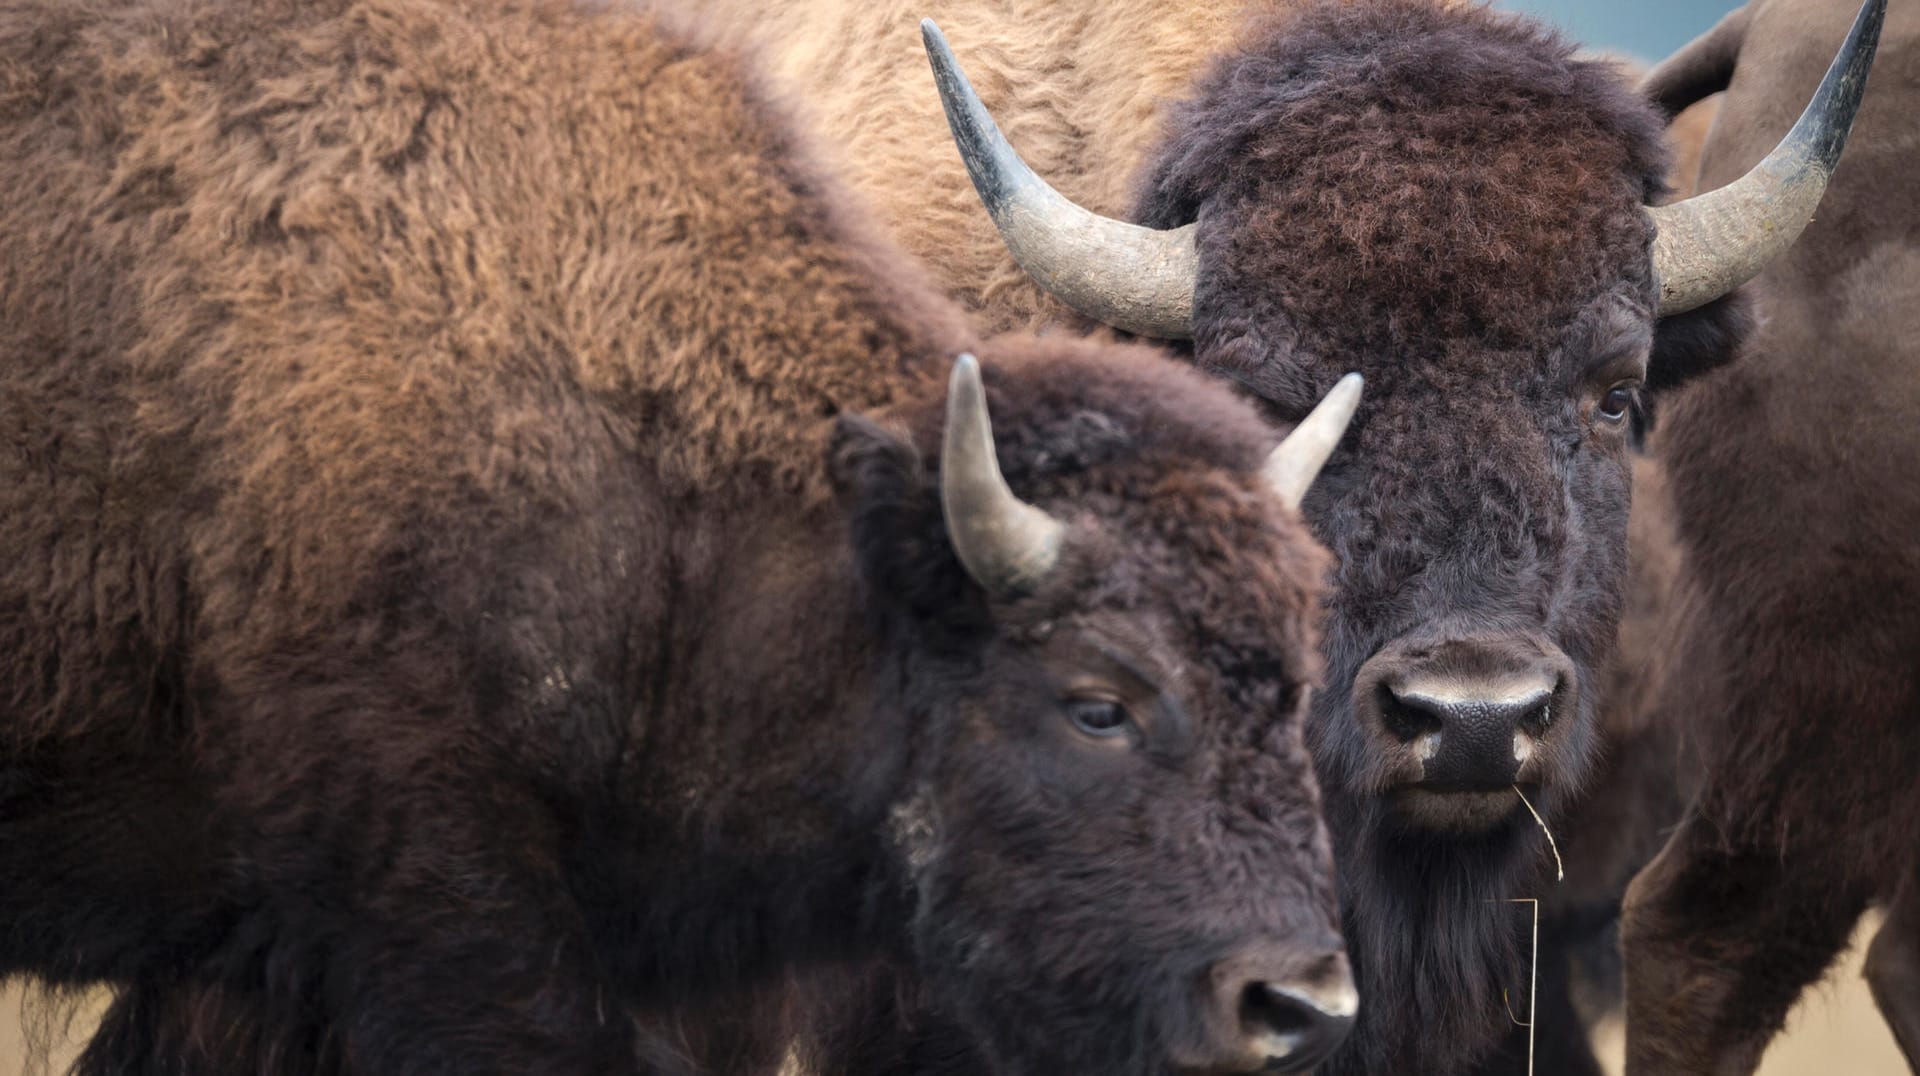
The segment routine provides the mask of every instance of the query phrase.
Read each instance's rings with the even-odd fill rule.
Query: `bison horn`
[[[1161,339],[1190,338],[1197,263],[1193,224],[1163,232],[1095,214],[1059,194],[1020,159],[979,100],[934,21],[924,19],[921,28],[947,119],[973,184],[1014,258],[1048,292],[1082,314],[1137,335]]]
[[[1318,475],[1346,430],[1358,406],[1364,381],[1359,373],[1349,373],[1340,379],[1321,401],[1289,435],[1272,451],[1263,467],[1263,474],[1288,507],[1298,510],[1308,489]]]
[[[1030,589],[1048,574],[1058,557],[1064,526],[1045,512],[1018,499],[1007,485],[998,466],[979,365],[971,354],[960,355],[950,377],[941,472],[941,495],[944,515],[955,552],[968,573],[990,592],[1000,594]]]
[[[1844,149],[1871,68],[1885,12],[1885,0],[1865,0],[1847,38],[1806,110],[1778,146],[1748,173],[1730,185],[1671,205],[1648,209],[1658,227],[1653,256],[1661,295],[1659,312],[1662,316],[1684,313],[1719,298],[1757,275],[1770,261],[1791,245],[1809,222]]]

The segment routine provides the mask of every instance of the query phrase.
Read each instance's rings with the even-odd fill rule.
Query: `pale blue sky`
[[[1497,6],[1531,12],[1559,25],[1578,41],[1589,45],[1622,51],[1650,62],[1658,61],[1691,38],[1711,27],[1722,15],[1740,5],[1732,0],[1496,0]]]

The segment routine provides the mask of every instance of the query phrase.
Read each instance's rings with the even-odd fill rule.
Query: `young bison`
[[[638,12],[545,0],[149,0],[112,7],[39,0],[0,7],[0,156],[18,182],[0,210],[0,888],[0,973],[119,986],[83,1074],[642,1072],[629,1013],[767,980],[784,969],[879,953],[917,968],[1008,1072],[1292,1069],[1329,1050],[1355,1013],[1301,718],[1319,676],[1314,625],[1326,562],[1294,510],[1358,396],[1355,382],[1276,450],[1267,426],[1211,380],[1134,348],[971,337],[959,314],[857,223],[735,60]]]

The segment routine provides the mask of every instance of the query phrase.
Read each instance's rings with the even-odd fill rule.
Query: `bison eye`
[[[1634,383],[1623,383],[1611,387],[1603,398],[1598,409],[1599,417],[1610,422],[1619,422],[1626,418],[1633,407],[1637,397],[1638,385]]]
[[[1128,721],[1128,714],[1124,707],[1118,703],[1107,699],[1080,698],[1067,701],[1067,710],[1069,718],[1077,729],[1090,736],[1098,738],[1111,738],[1124,734]]]

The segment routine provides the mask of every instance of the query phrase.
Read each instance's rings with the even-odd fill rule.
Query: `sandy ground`
[[[0,989],[0,1076],[25,1076],[28,1072],[38,1076],[57,1076],[78,1051],[97,1020],[97,1006],[105,1002],[104,993],[93,999],[75,1017],[71,1027],[53,1028],[42,1034],[51,1011],[43,999],[29,1000],[16,983]],[[35,1028],[38,1050],[31,1055],[37,1064],[28,1068],[29,1056],[23,1026]]]
[[[1908,1071],[1891,1037],[1875,1010],[1860,974],[1860,957],[1877,921],[1868,920],[1857,934],[1853,951],[1820,987],[1808,993],[1790,1018],[1787,1034],[1773,1044],[1759,1076],[1904,1076]],[[25,1076],[27,1069],[21,1034],[21,992],[17,989],[0,990],[0,1076]],[[1618,1026],[1602,1027],[1597,1041],[1612,1072],[1621,1070],[1622,1032]],[[51,1073],[58,1074],[87,1030],[83,1027],[54,1046]]]

